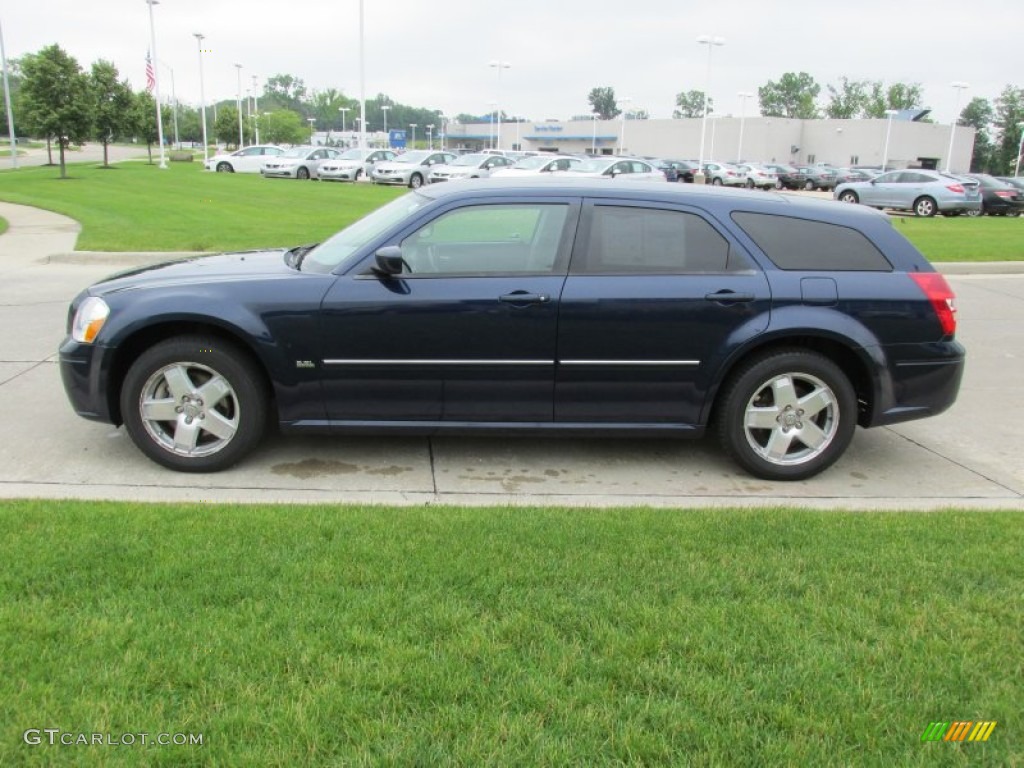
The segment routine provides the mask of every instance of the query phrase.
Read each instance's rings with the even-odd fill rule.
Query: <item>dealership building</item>
[[[975,135],[975,128],[920,122],[928,110],[906,110],[889,119],[807,120],[767,117],[709,116],[706,122],[703,158],[731,163],[738,160],[800,164],[828,163],[837,166],[869,166],[946,168],[948,155],[952,172],[969,171]],[[447,124],[445,138],[446,148],[469,150],[496,148],[588,154],[621,154],[695,160],[700,156],[703,119],[612,120],[582,119],[565,121]]]

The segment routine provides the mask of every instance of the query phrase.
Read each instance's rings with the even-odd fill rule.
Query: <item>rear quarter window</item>
[[[851,227],[787,216],[734,211],[732,219],[777,267],[784,270],[819,271],[865,271],[892,272],[892,265],[875,245],[859,231]]]

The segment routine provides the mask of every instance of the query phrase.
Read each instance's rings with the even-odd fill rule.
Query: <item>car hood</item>
[[[159,264],[118,273],[92,286],[89,292],[99,296],[126,291],[168,286],[275,277],[301,274],[287,265],[284,256],[286,249],[227,253]]]

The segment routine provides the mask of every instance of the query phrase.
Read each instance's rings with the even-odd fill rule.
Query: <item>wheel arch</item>
[[[110,365],[105,395],[113,424],[120,425],[123,421],[120,406],[120,395],[128,370],[143,352],[159,343],[178,336],[199,335],[210,335],[231,343],[242,351],[260,374],[269,399],[272,418],[276,418],[277,411],[275,389],[266,362],[252,346],[243,331],[200,319],[188,320],[175,319],[162,321],[136,329],[119,341]]]
[[[870,423],[876,404],[882,396],[872,372],[880,367],[878,361],[872,359],[868,349],[857,345],[850,340],[813,331],[795,331],[759,336],[733,354],[724,364],[707,398],[701,421],[709,425],[715,422],[720,405],[720,395],[742,366],[752,358],[784,349],[799,349],[817,353],[837,364],[849,378],[855,392],[858,404],[857,423],[863,427]]]

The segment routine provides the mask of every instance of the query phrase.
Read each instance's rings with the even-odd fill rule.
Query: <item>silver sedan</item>
[[[336,158],[322,163],[318,169],[319,179],[326,181],[330,180],[339,181],[358,181],[364,177],[368,178],[376,163],[393,160],[396,156],[393,151],[381,149],[362,149],[354,148],[345,151]]]
[[[451,180],[474,178],[486,178],[491,176],[493,171],[510,167],[515,162],[510,158],[493,154],[474,153],[460,156],[448,164],[433,167],[429,175],[429,183],[443,182]]]
[[[868,181],[844,183],[837,186],[834,191],[834,198],[842,202],[863,204],[881,209],[885,208],[912,211],[918,216],[928,217],[940,212],[951,215],[981,210],[982,201],[979,182],[936,171],[917,169],[907,169],[888,172]]]
[[[259,172],[267,178],[273,177],[303,179],[318,178],[318,170],[320,163],[337,157],[339,153],[336,149],[324,147],[301,146],[290,149],[278,156],[263,163]]]
[[[391,161],[379,163],[375,166],[371,174],[372,181],[376,184],[399,184],[408,186],[415,189],[428,182],[430,172],[434,167],[452,162],[457,156],[448,152],[434,152],[427,150],[417,150],[400,155]]]
[[[556,172],[550,175],[565,177],[583,176],[591,178],[599,178],[620,179],[636,181],[666,181],[665,174],[646,161],[628,158],[608,157],[594,157],[583,161],[569,170]]]

